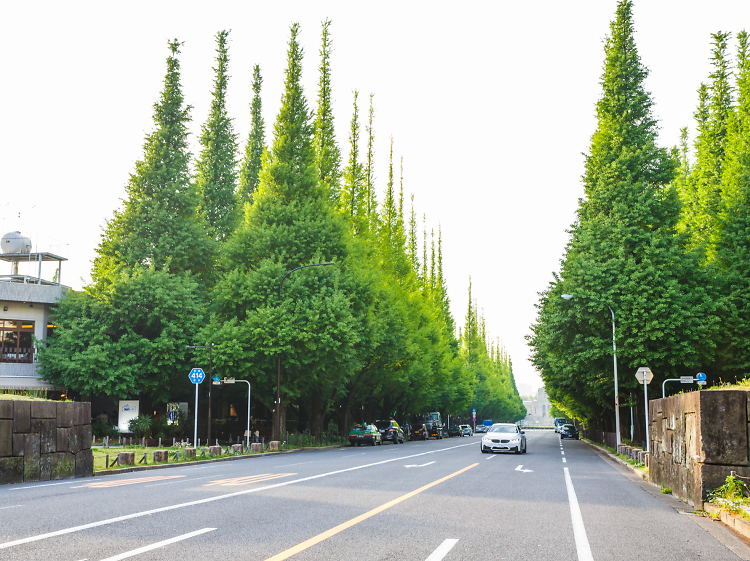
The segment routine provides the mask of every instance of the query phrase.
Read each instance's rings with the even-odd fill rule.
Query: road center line
[[[577,499],[568,468],[564,468],[565,479],[569,501],[575,542],[579,561],[593,561],[593,557],[590,548]]]
[[[12,506],[8,506],[0,507],[0,510],[12,508],[21,507],[25,505],[10,505]]]
[[[476,463],[460,470],[406,494],[339,525],[278,554],[265,560],[268,561],[282,561],[323,541],[369,518],[418,494],[428,489],[471,469],[480,464]],[[441,560],[444,555],[436,558]]]
[[[146,546],[102,560],[103,561],[119,561],[131,557],[181,541],[199,535],[216,530],[216,528],[206,528],[185,534]]]
[[[8,542],[0,543],[0,550],[12,547],[97,527],[116,523],[131,519],[207,503],[253,493],[282,487],[329,476],[353,471],[402,460],[473,445],[475,444],[467,444],[433,450],[412,455],[384,460],[343,469],[289,481],[282,482],[265,486],[187,502],[116,517],[34,536]]]
[[[442,543],[425,561],[441,561],[447,554],[455,545],[459,540],[457,539],[445,539]]]

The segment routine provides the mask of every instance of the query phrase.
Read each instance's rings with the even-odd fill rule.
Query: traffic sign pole
[[[195,409],[194,432],[194,446],[198,447],[197,446],[197,436],[198,414],[198,391],[199,385],[197,382],[195,385]]]
[[[636,377],[640,383],[642,383],[644,387],[644,404],[646,441],[646,451],[650,452],[649,431],[648,406],[647,387],[653,377],[653,374],[648,367],[640,367],[636,373]]]

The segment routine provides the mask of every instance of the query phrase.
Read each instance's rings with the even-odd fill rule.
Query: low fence
[[[598,444],[604,444],[609,447],[615,449],[617,445],[616,436],[616,432],[608,432],[589,430],[584,429],[580,431],[580,436]]]

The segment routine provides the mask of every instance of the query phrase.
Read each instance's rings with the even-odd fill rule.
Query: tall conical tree
[[[687,203],[687,211],[684,221],[692,237],[692,243],[706,252],[706,256],[710,261],[713,256],[718,217],[721,208],[722,188],[722,178],[727,139],[727,129],[732,109],[731,87],[729,81],[731,72],[727,52],[729,33],[717,32],[712,35],[713,49],[711,62],[713,67],[710,77],[711,81],[708,87],[702,85],[699,91],[699,106],[695,116],[698,124],[698,133],[695,144],[696,160],[691,172],[689,187],[692,191],[687,196],[683,196]]]
[[[214,86],[210,113],[207,121],[202,127],[200,142],[202,149],[196,165],[196,184],[201,196],[201,208],[214,239],[224,242],[235,229],[239,220],[239,201],[237,195],[237,136],[233,130],[233,125],[226,108],[226,98],[228,79],[228,31],[222,31],[216,34],[217,52]]]
[[[586,197],[581,203],[561,272],[542,295],[537,322],[533,327],[533,361],[542,374],[550,398],[559,402],[569,400],[576,403],[581,418],[588,418],[595,424],[605,420],[605,429],[614,430],[614,395],[610,306],[616,315],[618,364],[627,371],[645,363],[655,372],[656,382],[703,367],[705,357],[713,354],[713,305],[706,291],[707,281],[693,254],[685,252],[685,238],[675,233],[680,206],[675,190],[669,187],[678,164],[668,151],[656,145],[658,128],[652,113],[652,100],[643,85],[648,74],[640,59],[635,43],[631,0],[619,0],[610,35],[605,42],[605,62],[601,82],[604,91],[597,105],[598,126],[594,133],[583,179]],[[633,378],[620,379],[620,393],[638,384]],[[560,299],[563,294],[574,294],[573,302]]]
[[[357,101],[359,92],[355,90],[354,95],[352,120],[350,126],[350,150],[349,161],[344,171],[344,188],[340,197],[339,206],[349,219],[355,232],[360,232],[363,226],[362,222],[367,218],[363,216],[362,207],[367,204],[363,199],[363,167],[359,159],[359,142],[360,134],[358,105]]]
[[[143,396],[160,403],[179,394],[186,385],[184,374],[189,368],[186,346],[200,330],[206,305],[198,281],[205,286],[207,277],[211,277],[213,244],[197,211],[200,197],[190,180],[187,135],[190,107],[185,106],[180,84],[179,41],[168,42],[170,51],[163,90],[154,110],[155,130],[146,137],[143,159],[138,161],[127,185],[124,206],[107,225],[92,270],[92,283],[82,292],[71,291],[54,310],[53,319],[58,328],[39,354],[40,367],[45,380],[86,394],[107,395],[118,400]]]
[[[143,160],[138,161],[126,187],[127,194],[122,211],[115,212],[114,218],[108,222],[95,258],[91,277],[95,283],[107,277],[110,272],[118,268],[153,267],[176,273],[187,271],[202,273],[208,272],[213,250],[202,219],[196,212],[200,199],[199,194],[190,181],[188,141],[188,129],[190,106],[185,106],[180,80],[179,49],[182,44],[174,40],[169,42],[170,55],[167,61],[167,71],[160,100],[154,106],[155,130],[146,137]]]
[[[368,136],[367,147],[367,160],[365,170],[365,187],[367,194],[367,214],[371,230],[373,221],[377,215],[377,203],[374,185],[375,178],[374,175],[374,140],[373,123],[374,113],[373,100],[374,94],[370,94],[370,102],[368,116],[368,122],[366,130]]]
[[[226,244],[224,266],[228,273],[218,285],[215,306],[216,317],[207,330],[218,344],[214,354],[214,365],[238,376],[250,375],[253,380],[253,392],[272,407],[276,385],[276,360],[281,355],[282,417],[290,400],[294,403],[305,400],[312,417],[313,430],[320,435],[327,405],[344,387],[348,374],[355,366],[359,327],[363,322],[354,307],[361,307],[362,290],[355,286],[350,273],[349,244],[346,224],[330,205],[327,193],[319,178],[310,112],[301,85],[303,52],[299,40],[299,24],[293,24],[291,29],[282,105],[275,122],[272,152],[264,161],[259,186],[242,228]],[[333,261],[337,265],[299,270],[280,284],[286,273],[297,267]]]
[[[251,129],[245,149],[245,155],[240,168],[240,197],[243,202],[252,203],[254,194],[258,187],[259,181],[259,175],[262,165],[262,156],[265,149],[265,128],[262,113],[262,104],[261,95],[262,79],[259,65],[255,65],[253,69],[253,98],[251,104]]]
[[[332,92],[330,59],[332,51],[332,43],[330,35],[331,20],[325,20],[322,24],[322,43],[320,51],[321,61],[319,70],[318,110],[316,114],[314,143],[319,180],[328,194],[329,200],[334,204],[338,204],[341,174],[341,154],[335,140],[334,119],[332,107]]]
[[[720,282],[727,314],[722,326],[722,337],[718,366],[724,374],[724,380],[733,377],[747,377],[750,372],[750,279],[748,272],[750,268],[750,221],[750,58],[748,33],[743,31],[738,34],[737,79],[737,107],[728,132],[726,155],[723,177],[724,193],[717,237],[717,252]]]

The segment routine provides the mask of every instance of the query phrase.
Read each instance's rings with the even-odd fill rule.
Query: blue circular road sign
[[[695,376],[696,380],[701,381],[705,381],[706,379],[706,374],[701,372],[702,373],[699,373]]]

